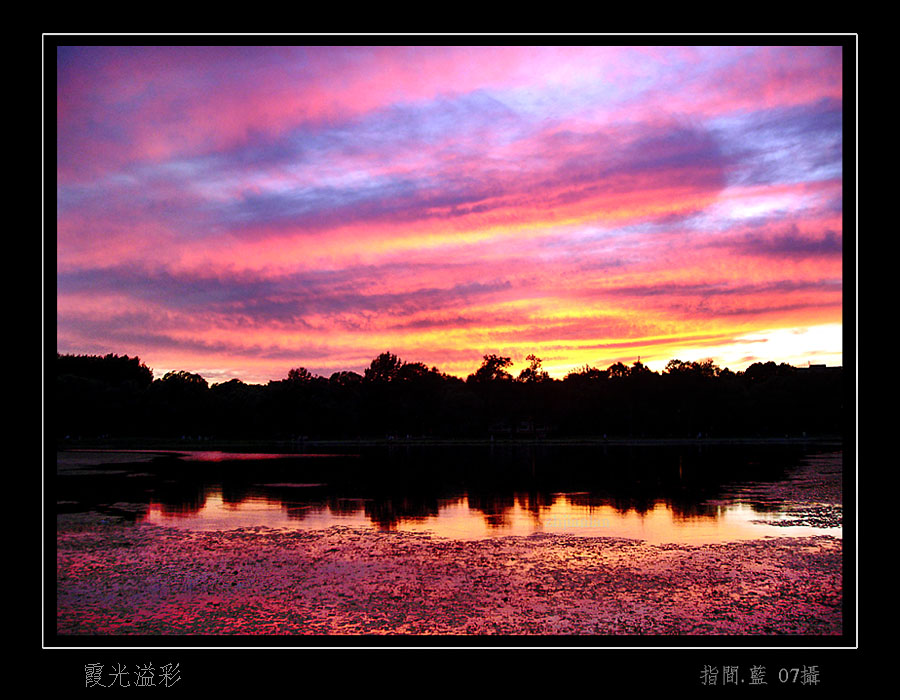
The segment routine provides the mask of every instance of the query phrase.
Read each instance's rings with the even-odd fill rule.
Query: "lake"
[[[840,449],[794,445],[684,445],[680,446],[526,445],[345,447],[304,453],[199,451],[109,452],[61,452],[58,458],[57,501],[60,511],[96,510],[114,516],[189,530],[222,531],[240,528],[323,529],[338,525],[386,531],[427,532],[445,538],[468,539],[541,533],[637,539],[653,543],[708,543],[755,539],[773,536],[840,535],[842,453]]]

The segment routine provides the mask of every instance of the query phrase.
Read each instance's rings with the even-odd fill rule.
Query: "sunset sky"
[[[294,366],[325,376],[342,369],[360,372],[383,350],[463,377],[477,369],[484,354],[511,356],[516,374],[533,352],[555,378],[581,367],[641,361],[657,372],[673,357],[686,361],[708,358],[737,372],[755,361],[842,364],[843,50],[839,47],[726,46],[72,47],[57,50],[57,171],[56,206],[57,349],[60,353],[137,355],[159,376],[172,369],[200,373],[210,384],[236,378],[255,383],[284,378]]]

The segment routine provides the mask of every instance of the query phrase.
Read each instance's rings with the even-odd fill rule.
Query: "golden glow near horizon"
[[[57,51],[57,346],[60,353],[137,355],[159,376],[172,369],[201,373],[210,383],[234,378],[262,384],[301,366],[325,377],[338,370],[361,371],[384,350],[465,378],[488,353],[510,356],[516,374],[533,352],[557,379],[576,368],[640,361],[657,372],[670,360],[706,359],[738,372],[757,361],[842,364],[842,51],[840,47],[67,47]]]

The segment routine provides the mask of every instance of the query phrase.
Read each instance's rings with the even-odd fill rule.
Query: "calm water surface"
[[[301,454],[197,452],[143,454],[131,460],[120,452],[99,471],[95,464],[106,456],[81,457],[94,471],[73,469],[63,472],[61,498],[72,507],[135,502],[143,504],[140,520],[188,529],[217,530],[252,527],[315,529],[337,525],[393,531],[430,532],[440,537],[467,538],[545,533],[632,538],[658,543],[702,543],[774,536],[841,535],[841,528],[779,525],[793,519],[782,488],[798,478],[839,482],[842,465],[841,451],[811,452],[805,449],[774,447],[663,448],[523,447],[494,448],[370,448],[342,454]],[[79,453],[69,453],[71,464],[79,462]]]

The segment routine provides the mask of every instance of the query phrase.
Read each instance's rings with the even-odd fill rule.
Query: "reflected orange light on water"
[[[172,511],[156,501],[151,503],[145,521],[152,524],[209,531],[246,528],[299,529],[324,529],[333,526],[389,531],[428,533],[438,537],[457,539],[474,539],[503,536],[528,536],[541,533],[560,535],[633,539],[654,543],[702,544],[778,536],[841,535],[841,528],[819,528],[797,525],[776,525],[787,516],[777,513],[761,513],[746,504],[719,505],[709,514],[690,516],[678,515],[668,503],[658,502],[643,512],[633,509],[621,510],[609,505],[586,506],[573,502],[567,495],[558,495],[550,505],[529,504],[527,498],[519,499],[510,507],[500,510],[481,510],[473,506],[467,497],[439,501],[437,515],[375,520],[366,510],[366,501],[349,499],[337,510],[322,504],[284,503],[276,499],[253,495],[238,503],[225,502],[220,488],[211,488],[198,509]]]

